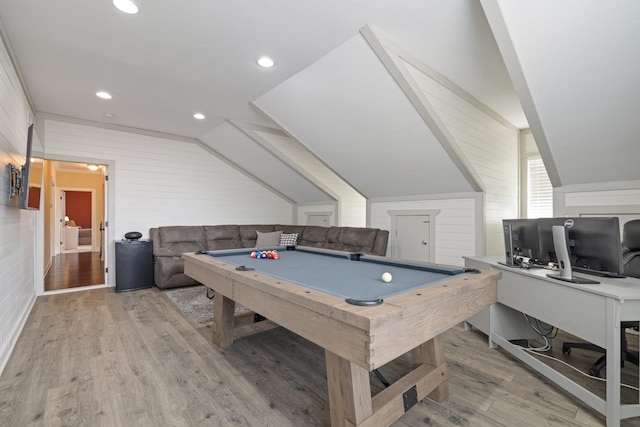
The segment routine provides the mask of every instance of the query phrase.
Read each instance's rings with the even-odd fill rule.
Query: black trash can
[[[124,240],[115,243],[116,261],[116,292],[128,291],[153,287],[154,286],[153,267],[153,248],[151,240]]]

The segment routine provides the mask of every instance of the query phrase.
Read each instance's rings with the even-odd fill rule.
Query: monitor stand
[[[554,225],[552,228],[554,247],[558,261],[559,274],[547,274],[547,277],[572,283],[579,284],[599,284],[600,282],[588,279],[574,277],[572,270],[568,246],[568,237],[566,228],[563,226]]]

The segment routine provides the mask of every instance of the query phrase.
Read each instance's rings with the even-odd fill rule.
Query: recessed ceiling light
[[[110,119],[114,119],[116,116],[114,114],[110,113],[105,113],[104,116],[105,118]]]
[[[96,93],[96,97],[97,96],[103,99],[111,99],[112,97],[108,92],[104,91],[100,91]]]
[[[259,58],[257,62],[260,66],[265,68],[269,68],[274,66],[274,61],[270,58],[265,56],[260,58]]]
[[[88,164],[87,166],[89,170],[95,171],[99,169],[99,166],[97,165],[92,164]]]
[[[195,118],[199,120],[201,120],[205,119],[205,116],[201,113],[196,113],[192,116]]]
[[[134,3],[130,0],[113,0],[113,4],[116,8],[125,13],[130,14],[137,14],[139,10],[135,3]]]

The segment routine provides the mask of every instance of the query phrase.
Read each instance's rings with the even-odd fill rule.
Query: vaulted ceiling
[[[334,200],[349,192],[371,197],[478,190],[478,185],[452,153],[433,134],[371,48],[365,28],[388,38],[519,129],[531,126],[555,185],[638,179],[629,150],[639,153],[633,137],[640,134],[639,107],[640,41],[640,5],[634,0],[615,1],[615,8],[602,1],[537,2],[533,5],[495,0],[433,0],[249,1],[192,0],[188,2],[136,0],[141,13],[127,16],[114,8],[109,1],[60,0],[55,2],[16,0],[0,2],[0,21],[6,43],[10,48],[35,112],[86,120],[97,125],[129,127],[193,140],[294,203]],[[255,62],[262,54],[274,57],[275,67],[263,70]],[[94,95],[99,90],[108,90],[114,97],[105,102]],[[391,183],[380,171],[396,171]],[[207,117],[197,121],[191,116],[198,111]],[[602,159],[609,159],[614,167],[602,167]]]

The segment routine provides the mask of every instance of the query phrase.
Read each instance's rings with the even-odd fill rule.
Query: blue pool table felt
[[[383,299],[429,286],[450,279],[458,274],[465,274],[465,270],[434,265],[426,267],[422,264],[408,261],[397,261],[389,258],[361,256],[359,261],[350,260],[350,254],[342,252],[298,248],[289,252],[281,248],[276,248],[279,254],[279,259],[255,259],[250,257],[251,252],[261,249],[255,249],[211,252],[208,255],[233,265],[251,268],[258,272],[286,281],[341,297],[359,300],[368,300]],[[383,272],[389,272],[392,276],[392,281],[387,283],[381,279]]]

